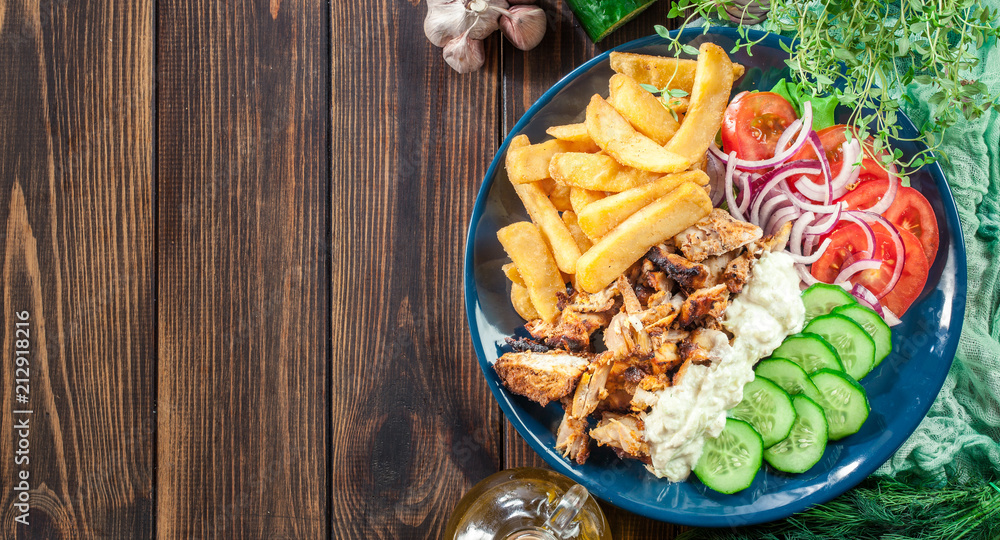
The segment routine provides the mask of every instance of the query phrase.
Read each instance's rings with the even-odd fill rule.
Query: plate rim
[[[554,456],[552,450],[525,428],[524,421],[496,380],[488,376],[487,369],[492,369],[479,338],[479,326],[474,316],[479,297],[473,270],[476,233],[499,166],[510,142],[542,108],[549,104],[560,91],[582,74],[607,59],[612,52],[632,50],[666,42],[661,36],[654,34],[627,42],[603,52],[572,70],[549,88],[527,109],[510,130],[497,150],[485,174],[473,207],[467,232],[463,265],[463,284],[467,322],[479,365],[490,390],[506,417],[534,451],[554,470],[585,486],[593,495],[618,507],[654,520],[699,527],[724,527],[752,525],[785,518],[810,507],[833,499],[855,486],[876,471],[905,443],[926,416],[944,383],[957,351],[959,338],[949,338],[944,348],[944,357],[949,358],[937,394],[918,409],[923,411],[913,430],[894,445],[885,445],[873,453],[876,459],[868,459],[831,486],[824,486],[786,505],[748,513],[712,515],[720,523],[705,524],[706,514],[697,514],[669,512],[670,508],[647,505],[636,506],[635,501],[621,497],[617,490],[608,489],[602,484],[588,481],[561,456]],[[938,162],[926,167],[940,193],[946,220],[955,237],[956,266],[955,271],[956,289],[966,294],[955,294],[953,306],[949,334],[961,335],[967,300],[967,265],[965,240],[953,194]],[[710,26],[704,28],[686,28],[683,33],[697,35],[715,34],[734,39],[738,37],[738,30],[730,27]],[[782,43],[792,45],[795,39],[773,34],[765,36],[761,30],[748,29],[748,36],[755,41],[763,36],[763,44],[776,48]],[[908,116],[899,112],[899,122],[915,130]],[[669,35],[676,36],[679,31],[674,29]],[[814,501],[818,495],[823,501]]]

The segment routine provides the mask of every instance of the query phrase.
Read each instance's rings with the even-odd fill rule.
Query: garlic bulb
[[[485,56],[483,42],[480,40],[470,38],[471,33],[467,32],[449,41],[444,48],[443,55],[446,62],[456,71],[463,74],[477,70],[485,63]]]
[[[544,36],[546,29],[546,18],[544,10],[536,6],[524,5],[512,6],[500,20],[500,27],[506,37],[519,49],[526,51],[532,49],[540,43]]]
[[[469,37],[474,40],[484,39],[498,28],[498,18],[501,10],[505,10],[508,6],[507,0],[428,0],[428,11],[424,21],[424,30],[427,37],[435,46],[442,47],[455,38],[471,30]]]

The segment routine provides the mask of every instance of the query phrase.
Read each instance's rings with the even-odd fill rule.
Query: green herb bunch
[[[794,36],[798,42],[794,49],[781,45],[790,54],[786,62],[795,81],[814,96],[831,95],[852,111],[849,123],[863,139],[871,135],[875,141],[873,155],[886,151],[881,160],[895,163],[906,171],[931,161],[947,129],[961,119],[975,120],[991,109],[1000,112],[1000,94],[992,94],[984,83],[973,79],[971,74],[978,62],[975,52],[989,41],[1000,38],[1000,10],[992,10],[972,0],[769,0],[770,13],[761,26],[767,32]],[[935,91],[929,100],[930,118],[920,129],[920,138],[929,148],[903,164],[901,151],[892,151],[888,143],[891,138],[900,139],[896,116],[903,102],[913,103],[902,89],[913,83],[933,86]],[[729,22],[729,13],[745,13],[745,0],[738,3],[733,0],[676,0],[669,13],[670,18],[683,18],[681,29],[688,27],[696,18]],[[657,25],[657,32],[668,40],[674,53],[698,53],[670,36],[666,28]],[[740,38],[731,53],[744,49],[752,56],[752,46],[759,41],[750,39],[745,26],[739,26]]]
[[[1000,537],[1000,488],[994,482],[973,486],[917,487],[886,477],[873,476],[863,481],[861,485],[832,501],[780,521],[734,529],[693,529],[679,536],[679,540],[826,540],[835,539],[868,540],[995,540]]]

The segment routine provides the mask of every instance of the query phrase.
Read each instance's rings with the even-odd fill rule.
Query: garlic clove
[[[483,43],[481,40],[470,39],[469,34],[467,33],[449,41],[444,48],[443,55],[446,62],[456,71],[463,74],[478,70],[485,63],[485,55]]]
[[[424,27],[425,35],[431,43],[438,47],[443,47],[453,38],[460,36],[468,30],[475,20],[475,15],[466,9],[463,0],[429,0],[427,14],[424,20]]]
[[[526,51],[532,49],[539,44],[545,35],[547,23],[544,10],[540,7],[528,5],[517,5],[510,8],[507,14],[500,18],[500,27],[505,36],[519,49]]]
[[[468,32],[470,38],[475,40],[484,39],[499,28],[499,18],[509,5],[506,0],[427,0],[428,10],[424,20],[424,28],[425,34],[429,41],[436,46],[443,47],[451,40]]]
[[[501,15],[509,6],[506,0],[467,0],[466,7],[469,13],[473,14],[472,25],[471,31],[469,37],[474,40],[482,40],[494,32],[499,28],[499,19]]]

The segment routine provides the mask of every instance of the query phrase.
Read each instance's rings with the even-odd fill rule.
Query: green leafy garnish
[[[770,0],[768,15],[761,25],[766,34],[775,33],[797,37],[796,47],[781,44],[788,56],[785,62],[802,96],[831,96],[852,111],[848,123],[860,138],[874,137],[872,156],[886,151],[903,173],[933,161],[947,129],[961,119],[975,121],[990,109],[1000,112],[1000,94],[990,92],[986,85],[971,75],[978,62],[975,51],[1000,36],[1000,9],[991,9],[974,0],[819,0]],[[912,99],[904,93],[904,88],[914,83],[932,87],[928,120],[920,129],[919,139],[929,148],[903,163],[900,155],[890,151],[890,139],[901,139],[897,111]],[[682,18],[681,30],[703,17],[705,33],[709,25],[740,18],[740,12],[748,20],[753,18],[745,6],[730,0],[675,0],[668,16]],[[738,26],[739,38],[731,53],[744,51],[752,56],[752,47],[763,39],[750,40],[746,26]],[[672,53],[688,52],[690,47],[666,36]]]
[[[831,95],[820,97],[808,93],[808,89],[799,84],[782,79],[770,90],[785,98],[795,109],[797,114],[800,118],[803,113],[803,104],[807,102],[811,103],[813,115],[812,128],[817,131],[836,124],[835,117],[835,110],[839,103],[837,98]]]

